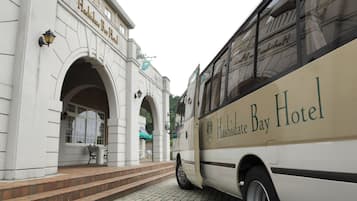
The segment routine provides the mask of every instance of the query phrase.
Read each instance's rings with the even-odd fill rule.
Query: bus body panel
[[[353,159],[352,153],[356,152],[357,140],[347,140],[349,141],[327,142],[322,142],[302,144],[261,147],[233,148],[201,151],[202,157],[202,161],[214,161],[217,163],[238,164],[240,159],[247,155],[254,155],[258,157],[263,161],[266,168],[272,179],[274,185],[281,200],[285,201],[310,200],[342,200],[344,201],[355,200],[354,195],[357,189],[357,184],[353,183],[290,175],[278,174],[273,173],[271,169],[277,167],[290,169],[303,170],[311,170],[327,172],[356,173],[357,167],[357,161]],[[218,165],[206,164],[202,164],[202,174],[204,178],[204,185],[210,186],[227,193],[235,196],[241,198],[241,194],[239,189],[237,180],[238,166],[235,168],[223,167]],[[279,162],[277,163],[271,158],[279,152]],[[340,199],[331,199],[338,197]]]
[[[357,150],[357,81],[357,68],[355,60],[357,49],[357,23],[357,2],[352,0],[310,1],[296,1],[296,7],[286,7],[274,8],[276,2],[287,3],[288,1],[275,1],[264,0],[261,4],[202,73],[200,78],[201,86],[197,88],[203,93],[198,96],[201,106],[199,124],[200,160],[191,156],[197,153],[193,148],[187,149],[193,136],[189,133],[188,138],[184,139],[185,133],[181,131],[180,142],[180,154],[188,159],[183,170],[193,173],[192,164],[200,162],[204,185],[208,185],[237,197],[241,197],[239,167],[244,156],[254,156],[262,162],[281,201],[311,200],[315,201],[336,200],[349,201],[356,200],[357,184],[357,159],[354,155]]]
[[[238,168],[239,162],[245,155],[254,155],[262,160],[271,176],[277,191],[285,201],[293,192],[287,192],[286,182],[293,180],[295,176],[277,175],[271,172],[271,168],[297,169],[330,172],[357,173],[357,161],[353,155],[357,150],[357,136],[356,125],[357,115],[354,111],[357,107],[357,85],[355,81],[357,74],[357,69],[353,61],[354,55],[357,50],[357,39],[350,43],[279,79],[257,91],[223,108],[200,119],[201,141],[201,155],[202,173],[206,184],[233,195],[241,197],[238,187]],[[294,192],[300,199],[306,195],[306,201],[311,196],[317,200],[323,200],[328,195],[341,196],[346,194],[346,189],[357,189],[357,184],[332,181],[313,178],[304,178],[298,177],[299,182],[312,186],[308,188],[303,185],[292,188]],[[311,188],[316,188],[326,191],[333,185],[339,189],[341,185],[345,189],[338,192],[325,193],[322,197],[321,192],[311,192]],[[215,165],[211,163],[235,164],[235,168],[229,168]],[[269,119],[269,124],[264,124],[264,119]],[[260,119],[262,127],[260,131],[259,125]]]

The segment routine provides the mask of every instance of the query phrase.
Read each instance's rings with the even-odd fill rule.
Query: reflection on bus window
[[[227,58],[224,64],[223,63],[222,74],[221,84],[220,95],[220,106],[221,106],[225,103],[226,99],[225,101],[227,94],[227,89],[226,91],[227,85],[227,80],[228,82],[227,78],[228,64],[229,61],[228,56],[227,54]]]
[[[210,91],[212,70],[212,66],[210,66],[201,74],[200,79],[200,86],[199,105],[199,111],[198,109],[200,116],[201,116],[209,112],[210,98]]]
[[[356,32],[357,18],[356,8],[357,0],[307,0],[301,2],[304,2],[302,12],[303,12],[302,25],[304,32],[305,40],[304,44],[305,48],[304,52],[308,58],[316,58],[320,55],[328,52],[342,45],[350,40]],[[316,53],[319,55],[313,55]]]
[[[232,43],[231,52],[231,61],[229,66],[228,87],[228,97],[231,99],[236,97],[244,92],[245,84],[246,86],[247,81],[253,77],[254,67],[254,50],[256,27],[256,17],[254,17],[243,30]]]
[[[224,98],[225,94],[224,95],[225,89],[225,83],[226,71],[222,69],[227,66],[226,63],[227,57],[228,55],[227,50],[216,62],[214,66],[214,71],[212,81],[212,85],[211,104],[211,110],[213,110],[223,103]]]
[[[257,82],[270,78],[295,66],[297,62],[296,30],[295,23],[296,25],[296,11],[295,0],[291,2],[284,0],[277,0],[270,3],[260,14],[259,33],[258,45],[257,78]]]
[[[210,92],[211,86],[211,80],[208,80],[205,84],[203,96],[202,107],[203,105],[203,114],[207,114],[210,110],[210,94],[211,90]]]

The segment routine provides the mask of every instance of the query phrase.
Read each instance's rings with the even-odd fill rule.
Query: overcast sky
[[[262,0],[117,0],[118,2],[136,25],[134,29],[130,31],[130,38],[133,38],[141,46],[142,52],[150,56],[158,57],[152,61],[153,66],[164,76],[168,76],[171,81],[171,93],[174,95],[181,95],[187,87],[188,78],[199,63],[201,66],[201,71],[207,66],[222,47],[259,4]]]

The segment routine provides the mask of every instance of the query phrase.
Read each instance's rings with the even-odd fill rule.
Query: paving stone
[[[202,191],[201,189],[185,190],[180,189],[177,183],[175,178],[171,178],[162,182],[145,188],[130,194],[124,197],[119,198],[114,201],[241,201],[241,200],[228,195],[211,188],[204,188]]]

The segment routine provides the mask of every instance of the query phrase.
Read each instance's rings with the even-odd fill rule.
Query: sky
[[[160,72],[162,76],[167,76],[171,82],[170,90],[173,95],[181,95],[187,87],[189,77],[200,63],[201,71],[207,66],[226,43],[259,4],[262,0],[117,0],[119,4],[125,11],[134,23],[135,28],[129,31],[129,36],[135,40],[141,48],[142,52],[149,56],[156,56],[151,62],[154,67]]]

